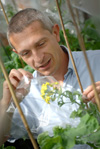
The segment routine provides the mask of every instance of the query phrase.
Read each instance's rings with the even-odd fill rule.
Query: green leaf
[[[9,146],[5,148],[3,149],[16,149],[16,148],[12,146]]]
[[[50,137],[48,134],[48,132],[45,132],[43,133],[38,136],[38,140],[37,140],[39,144],[41,149],[52,149],[50,148],[55,149],[64,149],[61,143],[62,141],[61,137],[60,136]]]
[[[4,146],[3,144],[0,148],[1,149],[17,149],[13,146],[9,146],[5,147]]]
[[[92,116],[88,115],[90,114],[85,114],[80,120],[80,121],[79,125],[75,128],[71,128],[70,126],[65,127],[67,128],[56,127],[53,129],[54,135],[53,137],[50,137],[47,132],[45,133],[40,134],[38,138],[38,142],[40,145],[41,149],[50,149],[57,146],[62,147],[65,149],[69,149],[73,147],[74,147],[75,143],[76,145],[78,141],[79,144],[88,144],[90,141],[92,145],[95,141],[97,145],[98,143],[99,145],[100,139],[100,127],[98,122],[96,118]],[[97,130],[97,132],[94,131]]]
[[[81,120],[79,124],[75,130],[76,132],[77,130],[78,136],[81,136],[89,134],[95,130],[99,128],[99,124],[97,120],[94,116],[89,116],[91,115],[88,114],[84,115],[81,119]]]
[[[77,111],[73,111],[70,116],[70,118],[80,117],[84,116],[82,115],[84,114],[82,109],[78,109]]]

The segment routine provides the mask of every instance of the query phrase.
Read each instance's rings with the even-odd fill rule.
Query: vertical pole
[[[61,14],[60,8],[59,7],[58,0],[56,0],[56,2],[59,14],[62,27],[63,33],[64,33],[64,37],[66,42],[66,44],[68,48],[70,56],[74,69],[78,82],[82,93],[83,93],[83,88],[79,77],[75,63],[73,57],[70,47],[67,36],[65,30],[63,20]]]
[[[18,109],[20,115],[24,125],[27,131],[31,141],[34,148],[34,149],[38,149],[38,146],[31,132],[27,122],[24,115],[18,102],[17,98],[15,94],[12,86],[7,73],[3,63],[1,59],[1,56],[0,59],[0,65],[6,80],[7,80],[8,85],[12,96],[15,104]],[[6,14],[3,6],[1,0],[0,0],[0,4],[4,14],[6,22],[7,22],[8,25],[9,23],[9,22]]]
[[[9,22],[6,14],[2,3],[1,0],[0,0],[0,4],[4,14],[5,19],[7,24],[9,24]]]
[[[24,115],[22,110],[20,106],[17,98],[14,91],[10,81],[7,73],[3,63],[1,59],[1,56],[0,58],[0,65],[6,80],[8,84],[8,86],[10,90],[12,96],[15,104],[18,109],[20,115],[24,125],[27,131],[33,146],[35,149],[38,149],[37,143],[36,143],[35,139],[34,139],[29,127]]]
[[[2,3],[1,0],[0,0],[0,4],[4,14],[7,25],[9,24],[9,22],[6,14]],[[19,57],[19,58],[21,62],[23,68],[24,68],[24,64],[20,56]]]
[[[71,16],[72,16],[73,22],[75,26],[77,33],[78,38],[80,45],[81,48],[83,52],[84,56],[87,66],[91,80],[95,94],[95,99],[99,110],[100,112],[100,103],[99,96],[97,92],[94,80],[91,70],[88,59],[86,53],[86,51],[84,41],[79,29],[77,24],[75,20],[74,14],[70,3],[70,0],[67,0],[67,2]]]

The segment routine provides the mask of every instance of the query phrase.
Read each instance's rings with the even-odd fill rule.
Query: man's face
[[[26,63],[39,72],[43,75],[54,75],[59,72],[59,68],[63,66],[60,66],[60,62],[61,54],[62,51],[58,43],[60,39],[59,38],[59,28],[56,24],[53,28],[51,33],[47,30],[43,28],[40,22],[36,21],[37,22],[34,22],[20,33],[15,33],[10,36],[10,40],[12,44],[15,48],[17,51],[17,52],[22,58]]]

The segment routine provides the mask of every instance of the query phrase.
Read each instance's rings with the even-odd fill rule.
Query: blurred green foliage
[[[4,146],[3,144],[0,148],[1,149],[17,149],[13,146],[9,146],[5,147]]]
[[[11,18],[16,12],[14,8],[9,4],[7,4],[6,9],[6,13],[8,18]]]
[[[11,70],[12,69],[16,69],[20,68],[26,69],[24,70],[31,72],[32,74],[34,70],[22,60],[22,63],[21,60],[20,61],[19,57],[16,53],[12,52],[11,55],[11,60],[4,62],[5,67],[8,73],[8,75]],[[23,61],[23,66],[22,64]],[[23,67],[24,64],[24,68]]]
[[[87,50],[93,50],[100,49],[100,35],[99,35],[97,30],[96,29],[96,28],[91,19],[89,19],[85,21],[81,30],[81,33],[83,37],[86,49]],[[70,33],[72,32],[68,29],[65,29],[67,37],[68,37],[69,44],[72,51],[81,51],[77,36],[76,34]],[[59,44],[64,45],[66,45],[62,30],[60,30],[60,36],[61,42],[60,40]]]

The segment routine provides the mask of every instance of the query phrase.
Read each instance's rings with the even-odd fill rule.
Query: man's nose
[[[34,58],[34,61],[38,63],[42,63],[44,56],[44,54],[39,51],[32,51],[32,54]]]

